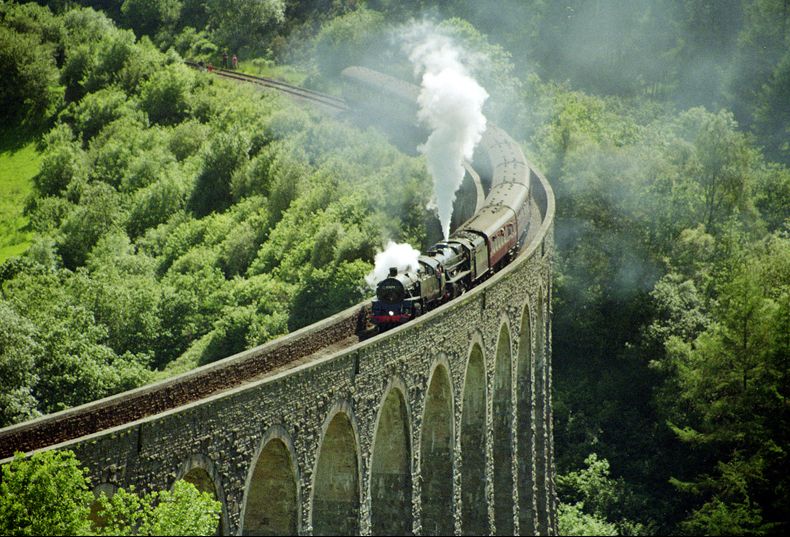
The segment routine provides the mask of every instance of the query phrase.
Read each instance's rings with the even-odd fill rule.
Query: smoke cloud
[[[407,32],[405,49],[415,69],[415,74],[421,78],[421,89],[418,101],[419,106],[418,119],[432,130],[427,142],[417,149],[426,156],[428,169],[433,178],[435,200],[444,238],[448,239],[455,195],[464,178],[463,160],[472,158],[475,147],[480,140],[486,127],[486,119],[481,109],[489,95],[470,75],[461,60],[463,53],[447,36],[437,33],[433,25],[425,23],[416,26]]]
[[[366,276],[365,280],[371,288],[375,288],[376,284],[387,277],[389,272],[389,267],[397,267],[399,272],[410,270],[416,270],[418,267],[418,259],[420,252],[407,243],[396,243],[390,240],[384,250],[376,254],[374,260],[374,270]]]

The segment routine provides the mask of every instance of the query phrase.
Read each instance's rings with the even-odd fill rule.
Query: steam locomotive
[[[440,242],[431,247],[426,254],[419,257],[417,269],[398,273],[397,269],[390,269],[389,276],[377,284],[376,298],[373,302],[370,320],[382,331],[402,324],[462,294],[467,290],[481,283],[514,259],[526,242],[530,220],[530,188],[531,172],[521,148],[503,131],[490,123],[479,141],[487,162],[481,163],[490,178],[490,189],[483,206],[476,214],[455,230],[445,242]],[[343,70],[347,100],[385,123],[394,123],[401,129],[415,126],[419,88],[409,83],[363,67],[353,66]]]
[[[485,207],[451,234],[447,241],[438,243],[418,258],[418,269],[399,273],[396,268],[390,268],[389,276],[377,284],[376,299],[372,305],[371,321],[383,331],[404,323],[462,294],[467,290],[485,280],[516,257],[526,237],[530,218],[529,209],[529,184],[520,180],[496,184],[487,198]]]

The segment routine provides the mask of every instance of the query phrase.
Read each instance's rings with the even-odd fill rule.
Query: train
[[[399,272],[396,268],[389,268],[389,276],[376,284],[376,299],[372,302],[370,320],[381,331],[401,325],[455,298],[489,278],[515,258],[528,240],[531,220],[530,169],[521,148],[499,128],[489,123],[479,142],[486,162],[478,163],[490,180],[488,193],[481,209],[452,233],[447,240],[436,243],[423,255],[419,256],[417,269]],[[384,122],[404,121],[406,125],[415,122],[419,89],[412,84],[363,67],[353,66],[343,70],[348,97]]]
[[[423,255],[419,256],[417,269],[400,272],[394,267],[390,268],[388,277],[377,283],[376,296],[371,309],[371,321],[381,332],[396,327],[461,295],[469,289],[479,284],[505,266],[517,256],[526,239],[530,221],[529,184],[511,183],[496,184],[487,198],[484,208],[454,231],[447,240],[435,244]]]

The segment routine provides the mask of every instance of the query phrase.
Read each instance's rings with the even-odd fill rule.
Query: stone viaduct
[[[490,127],[481,143],[487,158],[480,173],[494,181],[500,173],[527,173],[531,182],[534,223],[520,257],[492,278],[454,301],[396,329],[365,339],[359,337],[369,304],[359,305],[277,340],[154,385],[0,430],[0,457],[8,457],[14,450],[71,449],[88,469],[97,492],[133,485],[141,490],[170,488],[181,477],[214,494],[223,507],[218,533],[244,535],[329,534],[556,534],[551,397],[551,260],[553,249],[554,198],[548,182],[527,164],[518,146],[498,128]]]

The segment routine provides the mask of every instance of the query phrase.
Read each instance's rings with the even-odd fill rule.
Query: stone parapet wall
[[[11,457],[15,451],[29,452],[78,438],[166,411],[236,386],[307,356],[356,334],[367,316],[367,304],[361,304],[277,340],[164,381],[9,427],[0,430],[0,459]]]

